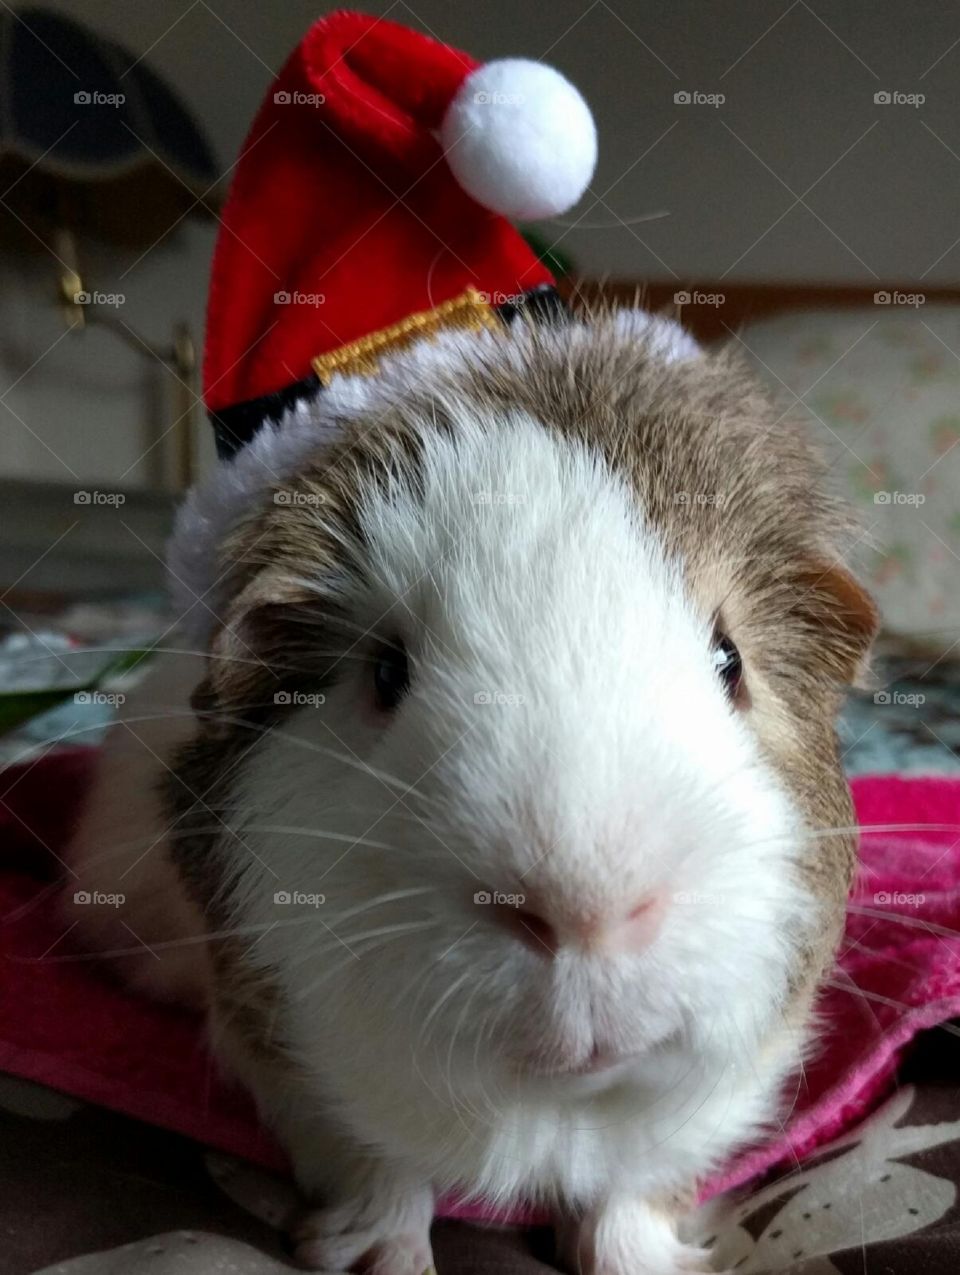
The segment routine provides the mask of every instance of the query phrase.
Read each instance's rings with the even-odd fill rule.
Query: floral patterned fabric
[[[0,1275],[281,1275],[294,1269],[282,1231],[300,1205],[290,1185],[274,1175],[181,1138],[17,1079],[0,1077],[0,1163],[5,1187],[0,1196]],[[821,1151],[813,1163],[770,1180],[750,1194],[724,1197],[689,1219],[689,1239],[708,1248],[716,1268],[751,1275],[954,1275],[960,1267],[960,1109],[955,1082],[957,1062],[956,1039],[935,1033],[912,1060],[899,1091],[857,1129]],[[436,1222],[432,1236],[438,1275],[558,1275],[550,1231],[481,1228],[462,1222]]]
[[[878,292],[878,302],[868,309],[796,312],[746,326],[732,341],[781,396],[785,413],[806,420],[829,456],[838,486],[854,500],[861,517],[862,535],[851,558],[877,596],[888,632],[909,635],[942,652],[960,641],[960,307],[924,305],[917,294]]]

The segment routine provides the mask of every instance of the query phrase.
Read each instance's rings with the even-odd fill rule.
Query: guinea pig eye
[[[714,635],[713,656],[713,665],[730,699],[735,700],[741,689],[743,676],[742,660],[736,645],[724,634],[718,631]]]
[[[375,656],[374,671],[374,688],[378,708],[384,711],[391,711],[396,708],[409,687],[409,669],[406,651],[402,642],[398,640],[382,646]]]

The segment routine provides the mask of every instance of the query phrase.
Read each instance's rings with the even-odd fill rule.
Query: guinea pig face
[[[250,956],[281,985],[293,1046],[325,1067],[339,1051],[345,1061],[390,1056],[424,1076],[477,1075],[487,1083],[545,1085],[586,1076],[594,1085],[665,1050],[743,1058],[782,1020],[798,952],[818,923],[819,904],[798,870],[806,833],[796,802],[766,759],[751,724],[751,669],[717,611],[698,604],[628,483],[597,453],[521,416],[432,435],[423,442],[415,475],[365,486],[357,514],[361,560],[337,587],[342,619],[336,640],[319,628],[311,640],[329,656],[322,694],[289,693],[290,713],[242,763],[243,795],[232,821],[244,846],[234,870],[234,899],[244,921],[264,929]],[[318,1025],[336,1020],[335,1041]]]

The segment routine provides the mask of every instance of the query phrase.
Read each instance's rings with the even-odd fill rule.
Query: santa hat
[[[483,64],[420,33],[359,12],[336,12],[315,23],[270,87],[241,152],[215,250],[208,313],[203,395],[215,426],[222,467],[268,421],[277,422],[298,401],[320,394],[339,378],[375,374],[385,356],[446,329],[497,326],[531,298],[549,297],[553,278],[507,218],[538,219],[567,210],[583,195],[596,163],[596,136],[591,114],[576,89],[558,72],[537,62],[512,58]]]

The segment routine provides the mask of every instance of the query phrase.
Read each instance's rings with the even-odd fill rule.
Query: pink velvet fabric
[[[801,1163],[812,1151],[856,1125],[890,1091],[902,1053],[919,1032],[960,1016],[960,779],[871,775],[854,780],[852,787],[861,833],[860,866],[833,981],[845,987],[826,987],[818,1002],[823,1031],[819,1051],[805,1069],[805,1078],[781,1135],[743,1154],[704,1189],[705,1198],[752,1181],[772,1169]],[[884,831],[892,825],[920,830]]]
[[[284,1157],[258,1124],[250,1099],[220,1076],[203,1043],[201,1022],[194,1016],[135,997],[109,976],[111,961],[86,959],[76,952],[53,905],[58,858],[92,762],[90,753],[65,750],[30,766],[3,771],[0,781],[0,1069],[187,1135],[204,1143],[270,1167],[284,1168]],[[821,997],[822,1040],[816,1057],[808,1064],[782,1133],[742,1154],[704,1187],[703,1198],[750,1183],[772,1170],[795,1163],[857,1123],[889,1091],[901,1053],[919,1032],[960,1015],[960,779],[868,776],[852,784],[859,819],[863,827],[905,825],[921,830],[864,831],[861,841],[861,868],[852,903],[879,915],[850,911],[835,982]],[[489,1217],[485,1210],[447,1202],[440,1209],[447,1216]]]

